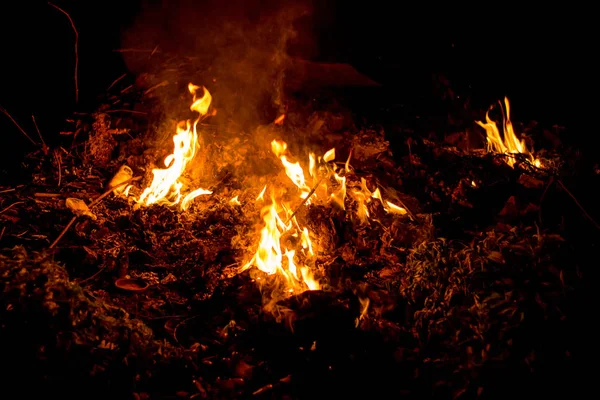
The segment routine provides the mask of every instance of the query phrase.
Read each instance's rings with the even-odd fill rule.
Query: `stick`
[[[323,176],[311,190],[309,193],[298,206],[287,220],[286,219],[285,225],[286,225],[291,221],[302,206],[307,202],[317,189],[325,178],[327,176]]]
[[[538,217],[540,225],[544,224],[543,223],[542,218],[542,204],[545,197],[549,189],[552,185],[554,182],[554,176],[551,176],[549,181],[547,185],[540,198],[539,203]]]
[[[583,213],[593,224],[597,229],[600,229],[600,225],[592,218],[578,201],[575,197],[564,185],[561,180],[557,180],[557,182],[566,192],[574,201]]]
[[[75,69],[74,73],[75,93],[75,98],[77,104],[78,102],[79,95],[78,76],[78,62],[79,64],[78,55],[78,32],[72,19],[70,15],[65,11],[49,1],[48,4],[56,9],[66,15],[69,20],[75,35],[75,45],[74,43],[75,51]]]
[[[104,265],[103,267],[91,276],[82,280],[76,283],[79,285],[80,285],[96,277],[97,276],[107,268],[107,265]]]
[[[22,201],[18,201],[14,203],[1,210],[0,209],[0,214],[2,214],[7,211],[14,206],[20,204],[25,203]]]
[[[61,197],[62,195],[63,194],[55,193],[43,193],[39,192],[34,194],[34,197],[51,198],[57,197]]]
[[[58,180],[57,185],[59,188],[61,184],[62,174],[61,158],[58,154],[58,152],[55,152],[54,155],[56,159],[57,163],[58,171]]]
[[[127,74],[123,74],[114,81],[111,84],[107,89],[106,91],[108,92],[115,84],[125,77],[126,77]]]
[[[8,112],[8,111],[1,106],[0,107],[0,112],[1,112],[7,116],[16,126],[25,136],[32,144],[37,145],[37,144],[24,130]]]
[[[32,119],[37,132],[40,138],[43,145],[43,148],[47,149],[47,146],[43,138],[38,126],[34,115],[32,115]]]
[[[139,176],[138,177],[134,177],[112,187],[101,195],[91,202],[88,208],[92,207],[98,203],[112,192],[113,190],[126,184],[135,181],[139,180],[143,177]],[[74,216],[65,227],[58,236],[52,243],[49,247],[50,249],[54,248],[59,241],[66,233],[76,220],[79,216]]]

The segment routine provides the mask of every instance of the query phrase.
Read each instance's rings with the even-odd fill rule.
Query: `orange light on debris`
[[[274,120],[274,124],[277,125],[282,125],[285,119],[285,114],[282,114]]]
[[[500,105],[503,115],[502,134],[495,122],[490,119],[489,114],[489,109],[486,113],[486,122],[477,121],[475,122],[486,130],[488,152],[510,155],[506,160],[507,164],[513,168],[516,161],[513,157],[510,157],[511,154],[522,154],[526,156],[528,161],[533,165],[537,167],[541,167],[541,161],[533,156],[533,152],[528,149],[524,140],[519,140],[514,130],[513,125],[510,119],[510,105],[507,97],[504,98],[505,109]]]
[[[198,113],[198,117],[193,123],[189,120],[179,122],[176,128],[176,133],[173,137],[174,151],[164,159],[165,169],[153,169],[153,181],[142,193],[136,201],[138,205],[148,206],[158,204],[172,206],[180,203],[181,210],[186,210],[193,199],[198,196],[213,193],[208,190],[199,188],[182,197],[181,191],[183,184],[179,179],[184,172],[188,164],[195,157],[198,146],[198,135],[196,127],[201,118],[207,115],[212,100],[212,96],[207,89],[190,83],[187,88],[193,96],[193,101],[190,109]],[[204,90],[202,96],[197,98],[197,92],[200,89]]]

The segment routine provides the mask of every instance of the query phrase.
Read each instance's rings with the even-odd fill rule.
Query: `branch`
[[[70,15],[65,11],[49,1],[48,4],[56,9],[66,15],[69,20],[75,35],[75,45],[74,43],[75,51],[75,69],[74,74],[75,94],[75,98],[77,104],[78,102],[79,95],[78,76],[78,62],[79,64],[78,55],[78,32],[72,19]]]
[[[0,106],[0,112],[1,112],[7,116],[15,125],[25,136],[32,144],[37,145],[37,144],[24,130],[8,112],[7,110]]]
[[[574,195],[567,189],[561,180],[557,180],[557,182],[565,191],[572,199],[582,212],[591,222],[597,229],[600,229],[600,225],[592,218],[584,208],[578,201]]]

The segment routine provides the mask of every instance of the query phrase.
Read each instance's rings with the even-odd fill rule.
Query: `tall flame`
[[[193,199],[200,195],[213,193],[208,190],[199,188],[182,197],[181,191],[183,184],[179,179],[184,172],[187,166],[196,154],[198,143],[197,123],[206,116],[212,100],[212,96],[207,89],[202,86],[203,93],[202,97],[197,97],[197,92],[201,87],[190,83],[187,88],[193,96],[193,101],[190,109],[198,113],[198,117],[193,123],[189,120],[179,122],[176,128],[176,133],[173,137],[174,148],[173,153],[164,159],[165,169],[153,169],[153,181],[142,193],[136,201],[139,205],[149,206],[155,204],[172,206],[180,203],[181,210],[185,210]]]
[[[489,114],[489,109],[486,113],[486,123],[477,120],[476,123],[485,129],[487,137],[488,152],[503,154],[524,154],[529,162],[537,167],[541,167],[541,161],[535,158],[532,152],[528,150],[524,140],[519,140],[514,131],[513,125],[510,119],[510,106],[507,96],[504,99],[505,107],[505,111],[502,107],[502,102],[500,105],[503,115],[503,130],[502,135],[495,122],[490,119]],[[512,157],[508,157],[506,161],[508,165],[514,168],[516,160]]]

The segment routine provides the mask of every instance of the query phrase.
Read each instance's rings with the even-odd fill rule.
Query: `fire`
[[[241,268],[240,273],[253,267],[272,277],[268,281],[256,276],[257,281],[271,284],[270,303],[291,294],[298,294],[306,290],[319,290],[322,284],[314,277],[315,253],[309,229],[300,225],[296,216],[296,211],[303,206],[308,206],[316,201],[329,201],[344,210],[346,209],[347,175],[350,171],[350,155],[342,168],[334,163],[336,155],[334,147],[318,157],[313,153],[309,153],[308,175],[299,162],[290,162],[287,142],[275,139],[271,143],[271,150],[280,160],[289,179],[300,192],[299,197],[303,201],[295,203],[295,208],[282,200],[282,194],[276,195],[272,188],[271,202],[261,208],[261,215],[263,224],[259,237],[256,251],[250,260]],[[362,223],[366,222],[371,215],[367,204],[374,199],[378,199],[387,213],[402,215],[406,214],[407,210],[389,201],[384,200],[378,188],[373,192],[368,189],[366,180],[362,177],[360,190],[354,190],[350,192],[359,205],[357,212]],[[265,201],[264,194],[268,186],[264,186],[255,201]],[[368,303],[363,307],[366,313]],[[328,186],[327,182],[334,183]],[[280,189],[282,193],[286,190]]]
[[[291,209],[278,199],[273,189],[271,195],[271,203],[262,208],[261,213],[264,225],[260,232],[260,237],[257,250],[251,260],[242,267],[240,272],[255,266],[261,271],[269,275],[276,275],[281,279],[280,288],[285,294],[300,293],[306,290],[320,290],[320,284],[314,277],[310,265],[314,263],[314,252],[308,229],[299,225]]]
[[[329,165],[335,158],[335,148],[330,149],[321,157],[316,157],[314,153],[309,153],[309,166],[308,170],[309,178],[307,179],[303,169],[299,162],[292,163],[288,159],[287,143],[280,140],[273,140],[271,143],[272,152],[280,159],[287,175],[300,191],[300,198],[305,200],[305,204],[309,204],[317,197],[319,192],[326,193],[328,188],[327,183],[327,178],[334,177],[340,187],[338,193],[331,194],[331,200],[339,204],[343,207],[343,200],[345,197],[345,178],[335,173],[337,167]]]
[[[212,96],[206,88],[202,87],[203,93],[201,97],[197,97],[197,91],[202,88],[190,83],[187,88],[193,96],[193,101],[190,109],[198,113],[198,117],[193,123],[189,120],[179,122],[176,128],[176,133],[173,137],[174,151],[164,159],[165,169],[153,169],[153,181],[142,193],[136,201],[138,205],[149,206],[155,204],[161,204],[171,206],[179,204],[182,210],[186,210],[193,199],[200,195],[211,194],[210,190],[199,188],[183,196],[181,192],[183,185],[180,179],[190,161],[194,159],[198,146],[198,140],[197,125],[200,120],[207,115],[212,100]]]
[[[524,140],[519,140],[514,130],[510,117],[510,105],[507,97],[504,98],[505,107],[505,111],[500,102],[500,106],[503,116],[503,124],[502,129],[503,133],[502,135],[495,122],[490,119],[489,114],[489,109],[486,113],[486,123],[477,120],[476,123],[485,129],[487,136],[488,152],[490,152],[509,155],[506,161],[508,165],[514,168],[515,160],[510,154],[521,154],[525,155],[528,162],[537,167],[541,167],[541,161],[534,156],[532,151],[528,150]]]

